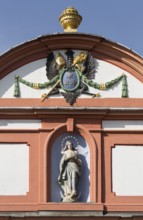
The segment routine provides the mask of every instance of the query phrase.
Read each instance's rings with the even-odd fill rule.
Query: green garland
[[[127,79],[126,75],[123,75],[122,88],[122,97],[124,98],[128,97],[128,90]]]
[[[32,83],[25,80],[16,75],[15,77],[15,81],[14,94],[15,97],[20,97],[20,90],[19,83],[23,83],[23,84],[28,86],[34,89],[43,89],[48,88],[48,86],[53,84],[54,83],[59,79],[59,75],[55,76],[51,81],[43,83]]]
[[[128,97],[128,87],[127,82],[126,75],[124,75],[124,74],[116,78],[115,79],[105,83],[106,84],[99,84],[95,82],[92,80],[90,80],[84,75],[79,71],[80,76],[82,80],[82,82],[86,83],[89,86],[99,90],[106,90],[110,88],[121,80],[122,80],[122,97],[124,98]],[[15,78],[14,96],[16,97],[20,97],[20,90],[19,83],[23,83],[23,84],[28,86],[34,89],[43,89],[47,88],[51,85],[52,85],[57,82],[58,79],[59,81],[59,75],[53,77],[53,79],[48,82],[42,83],[32,83],[25,80],[16,75]]]
[[[86,76],[82,75],[82,78],[85,83],[89,86],[99,90],[106,90],[110,88],[121,80],[122,80],[122,97],[125,98],[123,97],[128,97],[128,89],[126,75],[124,75],[124,74],[116,78],[115,79],[105,83],[106,84],[99,84],[93,81],[94,80],[89,80]]]

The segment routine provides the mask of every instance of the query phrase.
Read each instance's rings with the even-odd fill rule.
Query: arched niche
[[[62,148],[64,147],[67,140],[70,140],[73,144],[75,148],[78,152],[79,158],[81,159],[82,163],[82,172],[80,178],[79,177],[78,192],[82,194],[81,195],[79,201],[84,202],[89,202],[90,200],[90,152],[88,144],[84,138],[81,135],[74,132],[66,132],[57,138],[53,144],[51,152],[51,201],[54,202],[60,202],[61,198],[60,193],[62,190],[59,185],[58,183],[59,169],[60,160],[62,156],[61,153]]]
[[[46,174],[46,178],[47,182],[46,184],[47,190],[46,188],[47,194],[47,202],[61,202],[61,198],[60,191],[63,191],[58,183],[59,170],[59,166],[60,160],[62,156],[61,154],[62,146],[65,142],[65,141],[69,139],[74,142],[73,143],[79,154],[79,157],[82,161],[82,174],[81,174],[78,186],[78,191],[81,195],[79,201],[80,202],[96,202],[97,192],[96,188],[98,187],[96,186],[97,180],[97,158],[96,160],[97,154],[97,150],[96,143],[91,134],[81,126],[77,126],[73,132],[67,132],[67,128],[66,124],[64,125],[58,126],[51,134],[46,144],[47,145],[47,149],[46,166],[47,167]]]

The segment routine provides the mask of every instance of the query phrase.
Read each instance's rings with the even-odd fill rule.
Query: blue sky
[[[62,33],[63,30],[58,20],[59,15],[61,14],[63,10],[69,6],[75,7],[83,18],[83,20],[77,32],[87,33],[95,35],[99,35],[118,43],[123,45],[131,49],[143,57],[143,0],[0,0],[0,54],[1,54],[15,46],[43,35],[55,33]]]

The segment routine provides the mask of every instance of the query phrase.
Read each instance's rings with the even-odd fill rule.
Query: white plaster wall
[[[40,59],[42,60],[35,61],[23,66],[12,72],[1,80],[0,81],[0,97],[5,98],[15,98],[13,97],[14,91],[14,83],[15,75],[17,75],[26,80],[30,82],[39,83],[47,82],[46,71],[45,69],[46,59]],[[20,87],[21,97],[24,98],[40,98],[43,93],[47,92],[47,89],[40,90],[36,89],[33,89],[21,83],[20,82]]]
[[[107,129],[112,130],[143,130],[143,120],[103,120],[102,123],[102,128],[105,130],[109,130]]]
[[[37,129],[41,128],[41,120],[19,120],[13,119],[15,120],[9,119],[0,119],[0,129]]]
[[[2,143],[0,145],[0,195],[12,195],[10,196],[19,195],[26,195],[29,190],[29,147],[25,144],[16,144],[10,143],[12,144],[4,143],[6,144]]]
[[[77,150],[79,154],[79,157],[82,161],[82,173],[79,180],[78,191],[80,194],[81,192],[80,201],[83,202],[90,202],[90,193],[89,195],[90,187],[90,154],[89,147],[84,138],[81,136],[75,133],[66,133],[62,135],[56,140],[55,141],[52,147],[52,168],[51,187],[52,185],[51,194],[51,201],[54,202],[59,202],[61,201],[60,190],[62,193],[62,190],[59,184],[58,185],[59,168],[60,160],[62,156],[61,152],[62,148],[62,143],[64,143],[64,145],[67,140],[71,140],[73,142],[74,146]],[[64,138],[66,138],[65,141],[64,140],[63,142]]]
[[[128,72],[116,66],[104,61],[96,59],[97,73],[96,71],[95,81],[98,83],[105,83],[110,81],[116,78],[124,73],[127,77],[128,89],[128,94],[130,98],[142,98],[143,96],[143,83],[141,82],[133,76]],[[121,97],[122,89],[122,79],[121,81],[111,88],[109,90],[105,91],[95,90],[100,93],[102,98],[115,98],[115,97],[119,98]],[[92,90],[93,92],[93,89]]]
[[[15,98],[13,97],[14,89],[14,79],[15,75],[18,75],[24,79],[30,82],[39,83],[47,82],[48,80],[46,76],[46,59],[42,59],[30,63],[21,67],[16,70],[12,72],[7,76],[3,78],[0,82],[0,97],[5,98]],[[143,96],[143,84],[129,73],[116,66],[101,60],[96,59],[96,72],[95,81],[98,83],[105,83],[109,81],[114,79],[119,76],[123,73],[127,75],[128,88],[129,92],[129,97],[132,98],[142,98]],[[20,83],[20,87],[21,95],[22,98],[40,98],[42,94],[48,91],[50,89],[37,90],[29,87]],[[90,88],[90,92],[95,93],[99,93],[101,94],[101,98],[110,97],[121,97],[122,85],[122,84],[121,80],[118,84],[107,91],[100,91],[93,88]],[[83,95],[80,97],[89,97],[91,96]],[[55,97],[62,97],[59,95],[55,95],[57,96],[52,96]]]
[[[116,145],[112,150],[112,191],[116,193],[117,196],[143,196],[143,170],[142,172],[143,164],[143,146],[123,146]]]

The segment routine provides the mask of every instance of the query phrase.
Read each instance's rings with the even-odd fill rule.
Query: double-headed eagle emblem
[[[41,101],[43,101],[51,95],[57,94],[61,94],[71,106],[76,102],[77,97],[78,97],[83,93],[87,94],[93,97],[99,97],[100,95],[99,93],[95,94],[89,92],[89,86],[99,90],[106,90],[113,86],[121,80],[122,80],[122,97],[128,97],[128,92],[126,76],[127,75],[123,74],[116,78],[108,82],[100,84],[94,81],[96,70],[95,59],[90,53],[85,51],[81,51],[78,53],[70,49],[68,49],[65,53],[61,52],[54,53],[54,52],[49,53],[46,64],[46,74],[48,81],[44,83],[32,83],[27,81],[23,79],[18,76],[15,76],[15,83],[14,96],[16,97],[20,96],[20,91],[19,82],[24,84],[32,88],[37,89],[41,89],[50,88],[47,93],[44,93],[41,98]]]
[[[92,94],[88,92],[88,86],[84,83],[84,79],[85,77],[89,80],[93,79],[95,75],[95,61],[93,57],[88,53],[83,51],[74,57],[74,52],[71,50],[67,50],[65,54],[67,56],[67,60],[62,53],[57,53],[55,56],[53,52],[51,52],[48,57],[46,65],[47,77],[49,81],[53,81],[53,85],[50,91],[50,95],[51,94],[61,93],[65,98],[67,102],[71,105],[75,103],[76,99],[81,93],[85,93],[91,95],[96,96],[96,94]],[[43,94],[42,100],[44,100],[49,94],[48,92],[47,94]]]

